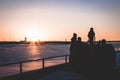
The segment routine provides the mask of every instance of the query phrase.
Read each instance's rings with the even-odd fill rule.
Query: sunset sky
[[[69,42],[74,32],[78,34],[82,39],[83,41],[87,41],[88,40],[87,35],[90,28],[93,27],[96,34],[96,40],[100,40],[104,38],[107,40],[120,40],[120,0],[0,0],[0,41],[17,41],[24,40],[25,35],[29,40],[54,41],[64,41],[66,38]]]

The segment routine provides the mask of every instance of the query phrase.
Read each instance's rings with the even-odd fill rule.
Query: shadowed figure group
[[[99,79],[103,79],[103,77],[107,79],[111,79],[112,80],[113,75],[112,77],[113,70],[116,65],[115,56],[115,51],[113,46],[111,45],[113,44],[107,44],[105,39],[102,40],[95,44],[92,38],[92,41],[89,41],[89,43],[82,42],[81,37],[78,37],[77,39],[77,35],[78,34],[74,33],[72,38],[71,39],[70,54],[69,60],[71,65],[73,69],[87,75],[91,77],[93,77],[93,75],[98,78],[99,76]]]

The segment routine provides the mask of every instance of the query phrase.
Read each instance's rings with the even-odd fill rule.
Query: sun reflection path
[[[36,59],[42,58],[38,55],[40,54],[39,47],[41,46],[37,46],[36,43],[36,42],[30,42],[29,46],[27,48],[27,52],[29,55],[30,59],[34,60],[33,59],[35,60]]]

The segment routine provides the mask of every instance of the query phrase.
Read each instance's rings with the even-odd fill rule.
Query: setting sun
[[[36,41],[40,40],[44,38],[44,34],[40,31],[39,32],[37,28],[30,28],[32,29],[28,29],[25,33],[25,37],[26,36],[28,41]]]
[[[52,1],[46,0],[20,0],[0,0],[0,41],[19,41],[24,40],[24,37],[26,37],[28,42],[29,41],[39,41],[37,40],[44,41],[63,41],[66,39],[67,41],[71,41],[72,34],[75,32],[79,36],[81,37],[83,41],[87,41],[88,39],[87,35],[90,28],[91,27],[93,27],[95,31],[96,36],[96,40],[98,41],[104,38],[107,40],[120,40],[120,35],[119,37],[120,31],[120,22],[119,24],[120,18],[120,8],[119,10],[120,4],[120,0],[119,1],[111,0],[94,0],[90,1],[84,0],[69,0],[71,1],[65,0],[56,0]]]
[[[29,33],[25,36],[29,39],[27,40],[33,41],[37,41],[41,38],[38,36],[39,35],[31,32]]]

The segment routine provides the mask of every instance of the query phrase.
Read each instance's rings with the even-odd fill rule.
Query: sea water
[[[20,44],[15,44],[13,45],[0,45],[0,64],[4,64],[18,62],[29,60],[33,60],[47,57],[62,55],[69,54],[69,46],[71,45],[67,44],[52,44],[40,45],[36,45]]]
[[[0,65],[5,64],[19,62],[30,60],[34,60],[44,58],[53,56],[57,56],[62,55],[69,54],[69,50],[70,44],[47,44],[43,45],[27,44],[8,44],[6,45],[0,45]],[[15,74],[19,74],[19,64],[15,64],[17,65],[13,65],[0,67],[0,78],[6,76],[12,75]],[[35,62],[37,61],[33,62],[31,62],[25,63],[23,65],[23,72],[24,72],[28,71],[42,68],[42,64],[41,63],[43,62],[39,61]],[[52,59],[52,60],[50,59],[45,61],[45,67],[48,66],[64,63],[64,58],[60,58],[58,59]],[[116,53],[116,59],[117,65],[119,68],[120,64],[120,53],[118,53],[120,52]],[[112,43],[115,49],[116,50],[120,50],[120,43]]]
[[[0,45],[0,65],[11,63],[20,62],[30,60],[35,60],[43,58],[45,58],[49,57],[62,55],[69,54],[69,50],[70,44],[54,44],[50,43],[50,44],[41,45],[29,44],[14,44]],[[11,75],[15,74],[19,74],[19,64],[15,64],[17,65],[13,65],[0,67],[0,77],[2,77]],[[31,62],[23,63],[23,72],[24,72],[28,71],[42,68],[42,62],[40,61],[33,61],[35,62]],[[64,58],[58,58],[56,59],[51,59],[45,60],[45,67],[54,65],[64,63]]]

